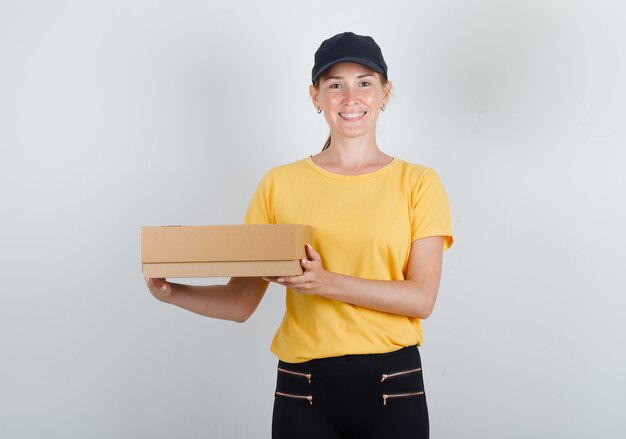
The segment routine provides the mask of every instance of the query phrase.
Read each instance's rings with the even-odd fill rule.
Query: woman
[[[210,317],[244,321],[255,311],[270,281],[287,287],[287,310],[270,349],[279,357],[272,432],[274,438],[335,438],[428,437],[428,418],[418,347],[422,340],[421,320],[431,314],[439,286],[443,251],[452,244],[449,208],[444,189],[433,170],[386,155],[376,144],[376,121],[388,102],[393,84],[387,79],[387,66],[378,45],[371,38],[347,32],[324,41],[316,53],[309,94],[318,113],[323,113],[331,133],[321,153],[268,171],[260,183],[246,213],[245,224],[297,223],[314,225],[314,241],[306,246],[307,258],[302,260],[303,275],[266,278],[232,278],[227,285],[199,287],[169,283],[162,279],[147,279],[151,293],[158,299]]]

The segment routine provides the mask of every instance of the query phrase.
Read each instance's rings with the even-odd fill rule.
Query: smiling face
[[[375,128],[381,105],[386,105],[391,89],[391,83],[383,80],[378,73],[358,63],[342,62],[333,66],[321,76],[317,85],[310,87],[311,98],[316,108],[321,108],[329,125],[332,138],[347,137],[352,138],[370,135],[375,137]]]

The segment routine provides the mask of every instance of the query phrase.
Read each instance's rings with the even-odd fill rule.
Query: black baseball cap
[[[315,62],[312,72],[312,82],[314,83],[322,73],[334,65],[341,62],[353,62],[361,64],[381,74],[387,79],[387,66],[382,55],[381,49],[371,37],[358,35],[351,32],[345,32],[336,35],[322,42],[315,54]]]

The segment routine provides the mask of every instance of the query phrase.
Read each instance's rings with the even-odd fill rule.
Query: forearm
[[[308,243],[306,247],[308,258],[300,260],[305,273],[296,276],[266,277],[265,280],[273,281],[304,294],[317,295],[360,306],[380,311],[419,318],[427,318],[433,309],[438,291],[441,274],[443,246],[443,239],[440,235],[413,241],[405,280],[371,280],[327,271],[323,268],[320,255]]]
[[[195,313],[208,317],[241,322],[245,321],[252,313],[258,304],[258,300],[245,300],[248,292],[240,285],[230,281],[227,285],[195,286],[174,283],[170,283],[172,290],[172,294],[163,301]]]
[[[328,276],[328,289],[324,292],[323,296],[344,302],[384,312],[421,318],[427,318],[433,310],[439,285],[431,285],[415,280],[402,280],[394,281],[365,279],[331,272],[325,272]]]

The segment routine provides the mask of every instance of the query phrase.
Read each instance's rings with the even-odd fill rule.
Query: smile
[[[339,113],[340,117],[341,117],[346,120],[351,121],[355,121],[360,119],[367,113],[365,112],[359,112],[355,113]]]

